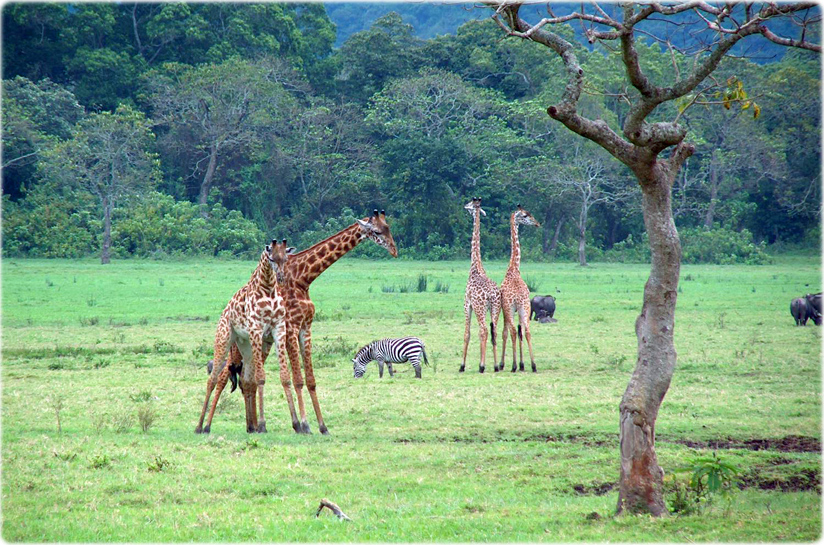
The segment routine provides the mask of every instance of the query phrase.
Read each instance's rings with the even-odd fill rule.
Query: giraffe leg
[[[491,302],[493,303],[490,305],[491,319],[491,325],[490,330],[493,353],[493,359],[494,371],[497,372],[503,369],[503,365],[501,365],[499,370],[497,355],[497,345],[498,323],[501,309],[500,296]]]
[[[512,320],[513,319],[511,306],[504,303],[502,307],[504,323],[502,334],[502,350],[500,362],[500,368],[502,371],[504,367],[507,337],[511,335]],[[512,347],[514,353],[515,350],[515,344],[513,336]]]
[[[298,332],[293,330],[287,331],[286,346],[291,364],[292,376],[299,413],[299,420],[293,421],[293,428],[298,433],[311,433],[306,416],[302,395],[302,390],[304,382],[300,367],[300,362]]]
[[[518,310],[519,315],[517,329],[517,334],[519,345],[519,370],[524,372],[523,349],[523,324],[524,322],[520,315],[520,307]]]
[[[479,325],[480,349],[480,357],[479,372],[484,374],[485,368],[485,363],[488,334],[485,321],[486,319],[486,310],[483,308],[473,308]]]
[[[465,329],[464,340],[463,357],[461,366],[458,372],[464,372],[465,368],[468,347],[470,339],[470,327],[472,310],[467,301],[465,304]]]
[[[285,323],[281,322],[277,327],[275,334],[275,339],[277,346],[280,378],[289,409],[293,427],[296,431],[300,428],[292,393],[291,368],[289,361],[286,344],[286,336],[287,336]]]
[[[220,372],[229,368],[228,362],[220,370],[220,362],[225,361],[231,342],[231,331],[230,326],[227,321],[221,315],[216,334],[214,348],[214,362],[211,374],[207,382],[206,395],[201,414],[195,432],[199,434],[204,432],[203,426],[204,420],[209,403],[209,399],[216,383]],[[205,432],[209,432],[208,426]]]
[[[263,384],[258,384],[258,424],[256,430],[259,433],[267,433],[267,432],[264,414],[264,393]],[[262,346],[262,355],[264,363],[268,357],[273,343],[264,338]]]
[[[528,319],[525,319],[526,315],[526,309],[527,308],[523,307],[519,310],[521,323],[523,324],[523,335],[526,339],[527,344],[531,363],[531,367],[533,372],[537,372],[537,369],[534,358],[532,345],[531,340],[530,324]]]
[[[512,365],[511,372],[517,372],[517,348],[516,344],[517,332],[517,328],[514,321],[514,315],[512,307],[510,305],[509,309],[509,315],[508,332],[511,340],[512,348]]]
[[[217,383],[215,387],[215,395],[212,401],[211,407],[205,427],[203,429],[203,433],[209,433],[215,410],[221,394],[228,380],[229,370],[229,366],[225,365],[221,371],[217,379]]]
[[[246,407],[246,415],[247,433],[253,433],[257,430],[258,422],[256,395],[259,385],[256,379],[256,366],[253,345],[250,339],[242,338],[238,337],[235,343],[242,356],[243,368],[240,381]]]
[[[311,357],[311,323],[306,326],[302,340],[302,345],[304,349],[304,370],[306,374],[306,380],[307,388],[309,392],[317,419],[320,433],[324,435],[329,435],[328,430],[323,420],[321,411],[316,391],[316,381],[314,375]],[[309,431],[307,424],[307,432]]]

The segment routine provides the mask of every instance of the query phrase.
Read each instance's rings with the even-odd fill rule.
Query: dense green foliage
[[[2,467],[3,537],[7,542],[607,542],[811,542],[821,535],[821,327],[795,327],[788,301],[821,281],[819,259],[783,258],[763,266],[684,265],[676,324],[679,365],[656,422],[656,455],[665,471],[666,503],[676,511],[678,490],[694,474],[697,459],[717,457],[740,470],[728,501],[714,501],[695,513],[663,518],[614,516],[619,472],[616,409],[632,372],[637,341],[633,330],[649,265],[595,264],[585,269],[571,263],[522,263],[523,274],[557,297],[556,324],[531,323],[538,373],[478,373],[477,325],[473,325],[466,372],[459,375],[464,324],[462,306],[469,262],[377,261],[343,258],[311,285],[317,312],[312,334],[319,399],[331,436],[320,436],[309,404],[313,436],[297,436],[292,430],[274,355],[267,360],[265,393],[268,434],[246,434],[240,391],[224,393],[209,436],[193,434],[203,400],[217,317],[228,299],[249,276],[257,262],[189,258],[178,261],[122,260],[102,268],[92,260],[5,259],[3,263]],[[425,341],[431,365],[417,381],[409,365],[396,364],[396,377],[379,379],[373,362],[363,379],[354,380],[351,359],[357,348],[380,336],[418,335]],[[354,521],[342,524],[326,510],[314,518],[321,497],[336,502]],[[382,287],[416,285],[421,274],[428,277],[426,292],[385,292]],[[507,261],[486,261],[490,278],[501,281]]]
[[[588,166],[597,165],[596,198],[583,221],[590,259],[644,259],[644,229],[635,179],[616,161],[551,121],[544,111],[561,93],[560,61],[527,41],[503,39],[499,28],[479,10],[442,6],[451,14],[441,28],[432,21],[433,6],[409,4],[388,15],[389,6],[338,4],[328,7],[342,22],[358,14],[375,23],[346,37],[335,49],[336,29],[323,4],[18,4],[3,7],[3,133],[4,255],[70,257],[93,254],[105,246],[110,218],[113,255],[213,254],[246,256],[266,236],[285,236],[304,248],[332,225],[345,226],[375,208],[386,208],[402,257],[440,259],[467,257],[470,221],[461,208],[470,197],[481,196],[488,216],[483,225],[485,255],[502,258],[509,254],[508,214],[521,202],[543,223],[541,228],[524,233],[524,256],[532,260],[576,260],[582,203],[574,188]],[[729,57],[714,77],[720,82],[732,77],[757,100],[761,115],[755,120],[750,109],[695,104],[681,114],[698,151],[681,170],[673,199],[677,225],[683,230],[686,262],[762,262],[770,244],[818,247],[820,206],[820,64],[816,55],[789,49],[779,62],[761,64]],[[582,112],[593,118],[621,120],[627,106],[615,96],[626,85],[624,71],[614,50],[580,45],[579,55],[591,90],[581,101]],[[645,70],[653,81],[665,81],[675,65],[686,71],[692,58],[672,55],[655,44],[640,47]],[[685,103],[665,106],[661,115],[674,116]],[[128,147],[107,149],[103,143],[126,142]],[[113,176],[91,180],[108,166]],[[559,29],[574,41],[576,29]]]

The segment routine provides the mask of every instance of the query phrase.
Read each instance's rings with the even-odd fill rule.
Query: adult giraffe
[[[481,198],[475,197],[464,207],[473,217],[473,232],[471,242],[471,267],[465,293],[465,328],[463,358],[459,371],[464,373],[470,334],[471,315],[474,311],[479,324],[480,350],[480,357],[479,372],[483,373],[485,369],[486,345],[487,340],[486,321],[486,314],[488,309],[491,315],[490,329],[492,338],[493,358],[493,363],[497,360],[496,349],[496,330],[501,308],[501,293],[496,283],[486,276],[481,260],[480,245],[480,215],[487,215],[481,208]]]
[[[316,383],[312,367],[311,330],[315,309],[308,292],[311,283],[329,267],[364,240],[370,239],[388,251],[394,258],[399,254],[383,211],[374,210],[372,217],[360,219],[348,227],[307,249],[291,255],[283,268],[284,280],[280,287],[286,309],[286,348],[291,364],[292,377],[298,405],[299,421],[290,405],[293,429],[298,433],[312,433],[306,417],[302,394],[304,379],[300,370],[302,357],[305,376],[305,383],[310,395],[321,434],[329,434],[323,420],[316,392]],[[242,356],[234,345],[229,356],[230,372],[237,373],[242,367]],[[281,380],[285,391],[289,391],[291,384],[288,376],[281,374]],[[264,349],[264,359],[268,354],[273,339],[268,339]]]
[[[518,313],[519,321],[517,332],[520,349],[520,370],[524,372],[523,352],[523,336],[526,337],[533,372],[537,371],[532,348],[529,318],[530,305],[529,290],[526,284],[521,277],[519,268],[521,252],[518,231],[520,225],[540,226],[538,221],[518,203],[516,211],[511,215],[511,256],[510,263],[501,287],[501,294],[504,319],[504,331],[502,335],[502,354],[500,365],[494,369],[503,371],[505,354],[507,334],[511,335],[513,357],[512,372],[516,372],[516,328],[514,324],[514,313]]]
[[[214,347],[214,362],[223,362],[231,346],[238,347],[248,361],[254,362],[242,372],[240,380],[246,407],[247,432],[265,431],[265,422],[263,410],[263,386],[265,382],[264,362],[272,343],[266,349],[264,340],[267,336],[277,342],[281,374],[288,373],[286,366],[285,325],[286,310],[283,298],[278,288],[283,279],[283,269],[293,248],[288,248],[285,239],[280,243],[274,240],[261,253],[259,263],[248,282],[231,298],[220,317],[216,331]],[[214,366],[207,382],[206,396],[195,433],[209,433],[217,402],[226,384],[230,369],[219,364]],[[211,394],[217,387],[205,427],[203,425]],[[294,412],[290,391],[286,390],[293,416]],[[259,414],[255,403],[255,392],[259,396]]]

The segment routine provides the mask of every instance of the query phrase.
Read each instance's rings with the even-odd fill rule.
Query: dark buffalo
[[[804,299],[806,300],[808,311],[808,317],[812,318],[816,325],[822,325],[822,293],[820,292],[816,294],[807,294]]]
[[[810,310],[810,306],[809,306],[806,298],[797,298],[792,300],[790,308],[792,316],[795,320],[797,326],[805,326],[807,321],[811,317]]]
[[[544,316],[552,319],[556,308],[555,298],[550,295],[545,296],[534,296],[531,301],[530,320],[535,319],[540,321],[539,313],[542,311],[546,312]]]
[[[546,310],[542,309],[536,313],[536,319],[541,323],[557,323],[557,320],[551,317],[547,314]]]

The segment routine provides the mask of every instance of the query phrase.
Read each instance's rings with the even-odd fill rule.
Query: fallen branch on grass
[[[326,507],[329,509],[341,520],[351,521],[351,519],[334,503],[326,499],[321,499],[319,507],[316,513],[316,517],[320,517],[319,516],[323,508]]]

